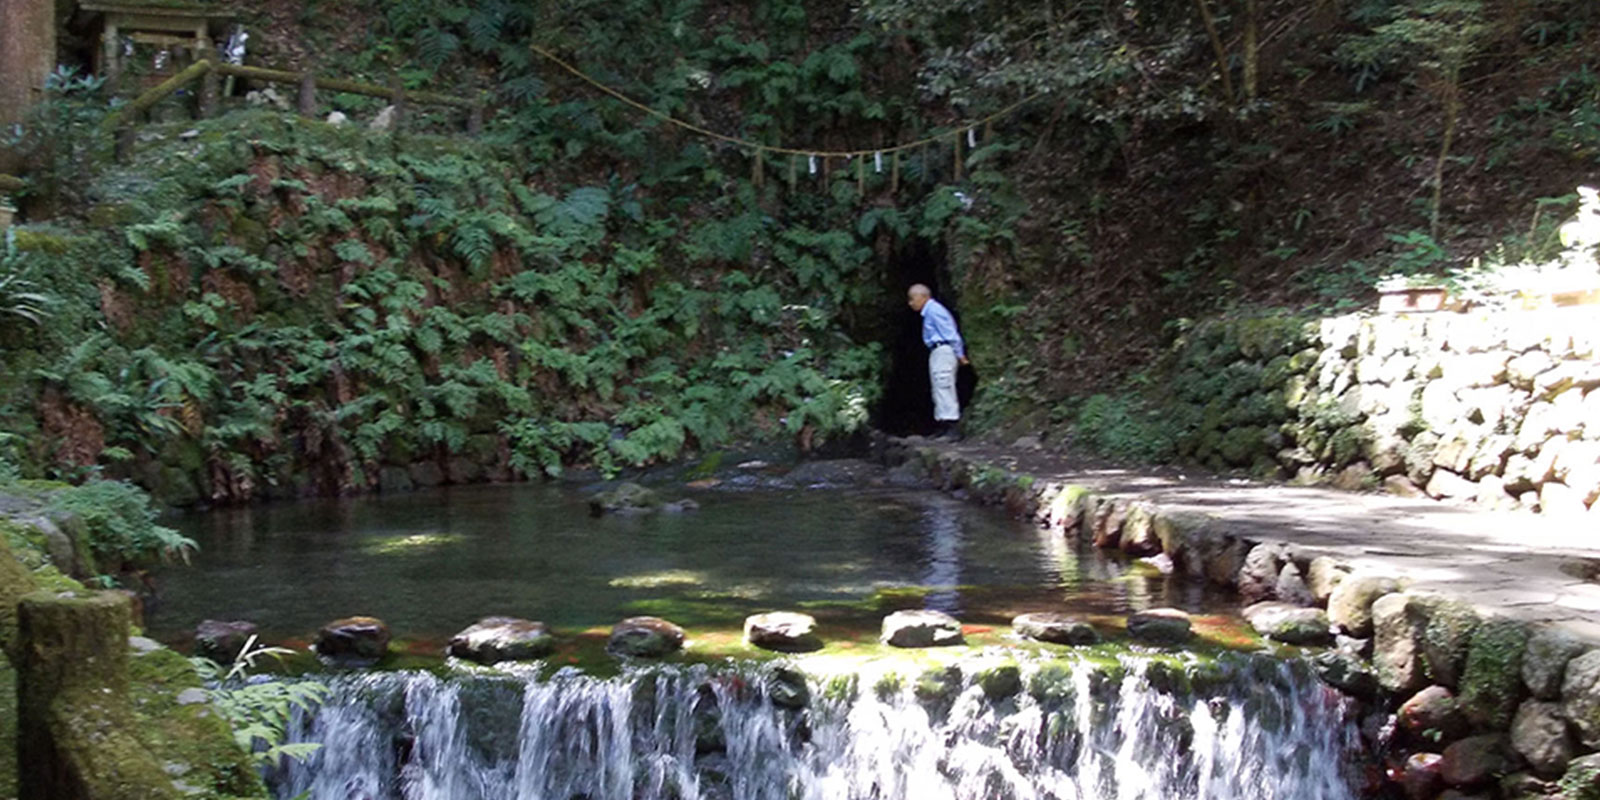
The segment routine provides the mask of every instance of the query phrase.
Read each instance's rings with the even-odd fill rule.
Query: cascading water
[[[271,777],[280,798],[309,791],[312,800],[713,800],[891,800],[1269,800],[1343,800],[1356,797],[1352,779],[1361,745],[1347,700],[1318,683],[1303,663],[1252,656],[1182,668],[1168,660],[1125,655],[1120,663],[1062,659],[1024,667],[1020,693],[998,690],[975,673],[964,678],[905,680],[889,675],[798,683],[797,673],[770,666],[655,668],[604,680],[566,669],[547,679],[473,671],[442,678],[429,673],[377,673],[336,679],[329,704],[294,721],[296,739],[324,743],[314,756]]]

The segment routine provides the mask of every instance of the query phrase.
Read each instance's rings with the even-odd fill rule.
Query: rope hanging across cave
[[[964,133],[969,153],[979,145],[978,129],[982,127],[984,141],[992,136],[993,123],[1040,97],[1043,93],[1033,93],[985,117],[957,126],[950,131],[891,146],[853,150],[820,150],[771,146],[711,130],[678,118],[649,106],[598,80],[541,46],[529,43],[532,51],[604,93],[663,122],[706,137],[734,145],[753,154],[752,180],[758,187],[764,185],[766,154],[789,155],[788,182],[792,187],[796,182],[799,158],[806,158],[808,175],[817,175],[819,158],[825,179],[831,172],[829,159],[855,160],[858,185],[864,189],[866,178],[866,157],[872,157],[875,173],[882,174],[885,153],[890,156],[891,192],[899,189],[902,152],[926,147],[945,139],[950,139],[953,147],[953,168],[956,179],[961,180],[963,167],[962,142]]]

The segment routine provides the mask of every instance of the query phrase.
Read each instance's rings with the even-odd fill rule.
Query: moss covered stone
[[[976,670],[974,680],[982,689],[985,695],[992,701],[999,701],[1016,695],[1021,691],[1022,685],[1020,668],[1015,661],[1005,660],[999,662],[985,665]]]
[[[22,598],[19,608],[18,708],[20,729],[18,755],[20,796],[46,798],[93,798],[97,800],[139,800],[182,797],[178,788],[133,733],[137,724],[128,703],[127,648],[131,611],[127,597],[112,593],[57,594],[38,591]]]
[[[1504,730],[1509,727],[1517,707],[1527,694],[1521,676],[1522,661],[1529,636],[1528,625],[1516,620],[1497,618],[1484,621],[1471,636],[1459,692],[1463,709],[1473,725],[1492,730]]]

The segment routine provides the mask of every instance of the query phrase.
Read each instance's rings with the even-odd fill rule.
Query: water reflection
[[[926,595],[925,608],[957,615],[961,614],[960,593],[956,587],[961,583],[962,555],[965,548],[965,536],[958,509],[952,505],[933,504],[923,513],[921,521],[927,543],[926,565],[922,582],[925,586],[940,587]]]

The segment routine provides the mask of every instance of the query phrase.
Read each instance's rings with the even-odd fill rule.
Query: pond
[[[201,618],[252,620],[268,641],[300,646],[320,624],[352,613],[379,616],[395,631],[397,653],[372,671],[309,671],[333,688],[324,706],[294,716],[291,739],[323,744],[311,758],[267,772],[275,796],[335,800],[793,800],[1103,800],[1354,799],[1367,763],[1353,701],[1321,684],[1304,661],[1262,652],[1232,612],[1238,600],[943,494],[885,489],[694,491],[698,512],[592,518],[581,489],[549,484],[455,488],[393,496],[287,503],[192,516],[180,527],[203,546],[193,566],[161,573],[162,600],[147,615],[152,634],[182,646]],[[562,646],[545,661],[484,668],[440,657],[450,635],[490,613],[538,619],[550,624]],[[611,623],[637,613],[663,616],[688,628],[688,649],[661,662],[618,663],[602,650]],[[891,610],[927,607],[951,612],[964,622],[966,646],[899,651],[876,642],[880,620]],[[795,609],[816,615],[825,649],[783,658],[743,644],[739,629],[746,614]],[[1009,635],[1011,617],[1028,611],[1064,611],[1092,621],[1112,642],[1078,648],[1022,642]],[[1127,613],[1163,605],[1194,613],[1199,638],[1191,648],[1166,650],[1128,644],[1119,627]]]
[[[1071,546],[1058,534],[931,492],[876,490],[705,491],[692,493],[701,510],[679,514],[590,517],[584,492],[558,484],[451,488],[393,496],[311,501],[220,511],[178,520],[178,527],[201,544],[192,567],[168,569],[159,575],[160,599],[146,614],[151,634],[179,645],[202,619],[243,619],[257,623],[267,641],[301,640],[332,619],[358,614],[380,617],[405,640],[430,641],[448,637],[484,615],[499,614],[542,620],[559,631],[608,626],[624,616],[653,613],[689,627],[738,628],[747,614],[773,610],[807,610],[843,632],[876,631],[881,614],[907,606],[950,611],[965,622],[1004,626],[1021,611],[1060,610],[1110,618],[1150,606],[1177,605],[1199,613],[1232,607],[1228,599],[1165,579],[1156,571]]]

